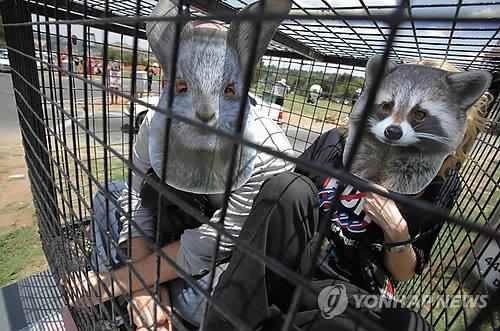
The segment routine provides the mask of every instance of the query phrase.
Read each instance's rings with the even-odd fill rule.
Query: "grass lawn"
[[[306,102],[306,97],[299,94],[288,94],[285,99],[283,107],[286,112],[297,115],[301,115],[310,118],[314,118],[318,120],[325,120],[325,114],[327,118],[331,116],[336,117],[340,113],[350,114],[352,107],[351,105],[346,105],[333,102],[326,99],[320,99],[316,105],[312,104]],[[251,89],[250,92],[266,100],[266,98],[262,95],[269,95],[269,92],[265,92],[261,89]]]
[[[288,94],[284,101],[283,109],[286,114],[297,115],[301,118],[311,119],[317,122],[326,121],[336,123],[342,118],[346,117],[351,113],[352,105],[346,105],[333,102],[326,99],[320,99],[317,104],[306,103],[306,96],[295,94]],[[263,97],[263,90],[252,90],[253,93],[267,101],[267,97]],[[339,115],[344,114],[343,117]]]
[[[127,179],[128,173],[128,168],[124,164],[122,160],[110,153],[108,153],[108,178],[109,182],[116,181],[122,181]],[[106,176],[106,170],[104,166],[104,158],[102,155],[98,155],[98,156],[92,159],[92,172],[100,183],[104,184],[105,174]],[[86,165],[88,161],[84,160],[84,164]]]
[[[320,99],[316,105],[312,104],[306,102],[306,98],[301,95],[288,95],[285,100],[284,105],[285,110],[289,111],[293,114],[301,115],[320,120],[325,119],[325,113],[327,117],[331,116],[340,112],[350,114],[352,107],[351,105],[346,105],[332,102],[324,99]]]
[[[42,248],[36,223],[33,220],[32,224],[22,226],[0,237],[0,287],[11,284],[27,276],[41,271],[47,269],[47,263]]]
[[[0,233],[6,233],[0,236],[0,288],[16,282],[28,276],[47,269],[48,268],[38,232],[38,228],[35,219],[31,222],[20,225],[12,224],[8,228],[2,227]],[[113,156],[110,156],[108,165],[109,171],[109,181],[122,180],[126,179],[127,173],[122,161]],[[92,162],[92,170],[102,184],[104,184],[104,162],[102,155],[98,155]],[[89,200],[88,181],[82,180],[82,195]],[[6,211],[9,208],[18,209],[26,207],[20,203],[12,203],[0,210]],[[70,162],[70,171],[74,171],[74,166]],[[93,195],[98,191],[94,184]],[[79,175],[85,177],[82,170]],[[33,215],[33,220],[37,217]]]
[[[424,279],[416,279],[407,285],[403,285],[405,290],[409,289],[413,294],[419,294],[421,287],[427,286],[431,282],[435,293],[441,292],[450,295],[461,294],[460,284],[465,294],[480,294],[482,287],[474,292],[470,289],[477,286],[479,279],[472,273],[466,274],[470,270],[474,257],[469,248],[478,235],[474,232],[468,234],[464,228],[452,225],[444,225],[439,240],[435,245],[431,259],[434,263],[432,278],[427,274]],[[494,150],[492,145],[483,144],[478,141],[479,146],[471,154],[472,159],[465,162],[461,168],[462,191],[452,212],[456,216],[461,216],[472,222],[483,224],[488,220],[495,224],[494,208],[500,197],[500,191],[496,189],[498,178],[497,170],[499,161],[494,158]],[[469,307],[465,308],[451,307],[447,308],[441,307],[433,307],[432,316],[434,321],[438,321],[435,326],[436,330],[461,330],[465,329],[464,310],[469,322],[478,312],[478,308]],[[485,238],[479,238],[475,244],[477,254],[481,248]],[[452,326],[445,324],[447,315],[449,321],[457,314],[457,318]],[[485,322],[478,330],[490,330],[492,326]],[[489,141],[490,137],[486,133],[479,138],[483,141]],[[426,288],[423,293],[430,294],[430,289]],[[500,314],[497,312],[494,318],[498,320]],[[457,272],[457,267],[461,269]]]

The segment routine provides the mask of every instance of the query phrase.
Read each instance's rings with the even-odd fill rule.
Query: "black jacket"
[[[366,276],[362,270],[365,266],[360,262],[366,257],[387,276],[392,277],[383,265],[383,251],[377,251],[366,248],[375,243],[383,243],[383,234],[381,228],[369,219],[360,206],[361,198],[358,191],[349,185],[340,198],[345,197],[338,211],[334,212],[332,219],[332,230],[328,236],[333,246],[330,256],[330,265],[339,273],[347,277],[363,289],[368,286]],[[425,218],[416,210],[397,205],[407,223],[411,237],[420,236],[412,245],[417,256],[416,274],[420,274],[428,262],[433,244],[443,223],[438,220]],[[321,135],[299,158],[304,161],[311,162],[318,166],[342,168],[342,156],[345,144],[346,129],[336,128]],[[431,182],[419,198],[434,203],[438,206],[451,209],[454,198],[459,188],[457,176],[452,176],[445,182],[437,178]],[[316,185],[320,194],[320,213],[325,214],[331,204],[331,200],[338,185],[335,180],[312,172],[302,167],[297,167],[296,172],[308,176]]]

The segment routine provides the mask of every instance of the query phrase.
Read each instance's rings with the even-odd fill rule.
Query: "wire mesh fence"
[[[343,185],[352,185],[361,192],[374,191],[395,201],[424,221],[438,224],[426,267],[408,281],[397,284],[394,295],[436,329],[497,329],[500,325],[498,306],[500,279],[498,239],[499,203],[499,151],[498,128],[500,108],[499,83],[500,1],[340,1],[308,0],[291,2],[291,11],[285,15],[266,9],[266,3],[279,7],[279,2],[267,0],[257,6],[261,11],[235,16],[248,3],[241,1],[180,1],[176,6],[190,11],[168,17],[152,14],[156,1],[6,1],[2,10],[21,131],[42,242],[52,273],[61,284],[67,302],[79,302],[86,292],[90,293],[89,303],[72,306],[70,310],[80,330],[133,329],[141,323],[148,329],[157,329],[161,313],[172,317],[175,329],[213,329],[215,319],[227,320],[226,329],[288,329],[297,326],[304,298],[311,293],[317,298],[320,291],[312,285],[312,267],[299,268],[284,264],[282,259],[260,249],[231,229],[234,203],[251,204],[256,193],[244,202],[235,200],[233,184],[239,180],[244,149],[255,150],[280,165],[274,174],[297,167],[309,173],[338,179],[341,183],[320,220],[307,265],[321,255],[325,238],[330,239],[330,218],[341,206]],[[345,128],[357,102],[364,125],[369,125],[368,116],[388,60],[402,63],[428,58],[448,62],[464,70],[484,69],[493,74],[488,105],[484,107],[484,129],[476,133],[467,148],[467,157],[457,166],[452,179],[440,187],[440,194],[454,194],[452,206],[434,205],[411,196],[378,190],[348,171],[361,141],[362,129],[355,134],[353,152],[345,168],[326,166],[299,156],[332,129]],[[181,26],[187,22],[200,25],[208,20],[220,23],[219,29],[231,29],[233,23],[254,22],[251,46],[240,61],[237,83],[223,86],[224,100],[234,100],[231,130],[209,125],[211,120],[175,112],[176,99],[190,87],[182,85],[175,73],[186,73],[186,67],[177,68],[183,54]],[[228,141],[222,183],[215,198],[210,194],[187,195],[164,182],[176,172],[167,166],[175,161],[176,143],[159,144],[163,153],[157,169],[143,168],[134,145],[141,144],[140,128],[150,124],[152,114],[166,115],[156,128],[171,133],[181,124],[185,126],[185,138],[215,136]],[[234,264],[224,245],[234,247],[264,264],[266,268],[294,285],[281,295],[289,300],[281,306],[281,324],[251,323],[247,312],[238,314],[216,289],[229,276],[216,272]],[[168,249],[182,237],[164,231],[162,223],[167,206],[191,225],[181,228],[186,232],[202,227],[213,237],[212,254],[205,251],[206,273],[199,274]],[[164,280],[173,272],[183,280],[182,286],[191,290],[197,299],[195,322],[174,304],[171,312],[162,297]],[[155,23],[177,25],[166,62],[151,50],[146,25]],[[149,188],[152,213],[149,217],[159,219],[146,227],[134,213],[135,193],[129,189],[137,182]],[[245,134],[252,126],[245,127],[247,104],[251,104],[257,117],[271,121],[265,127],[272,143],[257,143]],[[354,308],[351,302],[345,315],[365,329],[383,329],[387,327]],[[151,313],[152,323],[147,322],[132,294],[142,289],[160,309]],[[266,23],[283,20],[263,57],[259,58],[257,40],[266,33]],[[365,80],[367,60],[374,54],[383,54],[376,81],[368,85]],[[316,306],[316,315],[302,329],[317,330],[334,327]],[[197,62],[189,69],[205,79],[216,79]],[[132,244],[134,235],[144,239],[143,247]],[[149,260],[146,273],[137,263]],[[169,287],[171,301],[175,299],[175,287]],[[286,137],[285,147],[278,147],[280,137]],[[481,300],[472,305],[466,300]]]

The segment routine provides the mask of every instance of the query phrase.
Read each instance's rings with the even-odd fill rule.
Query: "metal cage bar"
[[[364,87],[364,67],[370,55],[383,54],[385,60],[404,62],[416,57],[446,60],[464,69],[485,69],[495,74],[491,90],[497,96],[485,115],[487,129],[478,135],[458,173],[462,187],[450,216],[442,208],[408,197],[375,189],[348,173],[355,149],[344,170],[324,168],[255,144],[242,136],[246,97],[239,104],[236,132],[227,133],[173,113],[176,60],[170,75],[159,68],[152,68],[159,79],[148,77],[154,57],[146,42],[145,23],[154,20],[172,20],[177,27],[173,59],[177,58],[181,24],[188,20],[212,19],[226,24],[247,1],[179,0],[179,11],[188,4],[193,16],[179,15],[173,18],[148,17],[157,2],[149,0],[115,1],[9,0],[2,9],[18,113],[42,242],[51,268],[59,282],[89,282],[87,271],[96,269],[98,259],[105,260],[104,266],[111,278],[115,277],[111,251],[115,249],[127,271],[127,285],[89,291],[98,299],[90,308],[71,308],[71,314],[81,329],[119,328],[134,330],[133,319],[138,310],[133,303],[127,315],[127,305],[132,299],[129,290],[135,278],[155,302],[153,330],[157,323],[156,306],[174,317],[174,326],[182,331],[192,328],[160,303],[161,265],[169,265],[206,300],[204,305],[212,307],[238,329],[250,329],[240,318],[227,312],[224,304],[212,297],[213,277],[222,237],[227,237],[240,249],[263,263],[272,271],[285,277],[296,286],[282,329],[289,329],[303,293],[319,294],[307,281],[312,265],[301,275],[227,231],[224,227],[239,146],[247,146],[339,180],[344,184],[375,192],[421,212],[423,218],[444,222],[432,250],[429,266],[420,276],[398,286],[398,294],[403,301],[411,296],[426,297],[429,301],[405,302],[437,329],[495,329],[500,327],[498,302],[499,272],[500,255],[495,250],[499,242],[499,116],[500,20],[487,12],[499,13],[499,1],[419,2],[405,1],[383,5],[376,1],[353,1],[353,5],[335,4],[331,1],[294,1],[290,14],[281,26],[269,48],[254,70],[245,69],[243,93],[268,106],[260,110],[280,124],[295,152],[300,154],[325,131],[345,125],[357,96]],[[233,147],[220,220],[215,223],[167,189],[164,183],[167,173],[158,174],[159,180],[150,179],[133,161],[133,145],[142,117],[148,109],[167,116],[165,132],[169,132],[173,122],[179,122],[229,140]],[[156,254],[155,283],[151,289],[134,267],[131,228],[148,237],[132,217],[132,198],[129,192],[126,211],[111,192],[112,182],[122,180],[132,187],[133,173],[158,192],[158,220],[166,197],[187,214],[217,233],[208,288],[204,288],[161,249],[160,222],[156,222],[155,238],[146,239],[150,250]],[[476,295],[489,294],[488,305],[481,309],[443,307],[432,296],[459,296]],[[110,213],[112,209],[129,224],[126,248],[112,236]],[[281,106],[274,103],[272,88],[280,78],[291,84],[291,92]],[[320,222],[319,239],[312,248],[314,260],[319,253],[331,216],[335,210],[335,204]],[[251,20],[256,23],[255,45],[259,35],[261,23],[274,17],[263,15],[239,16],[240,21]],[[110,88],[110,65],[119,62],[121,88]],[[95,214],[95,193],[103,195],[105,221],[102,225]],[[367,124],[368,108],[373,104],[380,80],[370,87],[362,123]],[[349,308],[347,313],[369,329],[379,329],[355,310]],[[170,90],[165,110],[157,105],[164,83]],[[104,237],[106,257],[96,248],[97,236]],[[313,100],[309,88],[314,84],[321,85],[318,100]],[[65,289],[65,299],[70,302],[83,294]],[[162,169],[166,169],[169,143],[165,147]],[[117,105],[107,104],[111,96],[116,95]],[[107,295],[113,298],[107,303],[103,300]],[[334,201],[339,203],[340,188]],[[121,299],[114,299],[116,291]]]

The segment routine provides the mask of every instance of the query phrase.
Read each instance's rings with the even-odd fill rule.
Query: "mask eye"
[[[187,93],[188,89],[188,86],[186,81],[178,79],[175,83],[175,90],[177,94],[183,94]]]
[[[412,113],[412,117],[415,121],[420,122],[421,122],[425,119],[427,115],[425,111],[421,110],[417,110]]]
[[[392,108],[391,104],[387,102],[382,102],[379,107],[380,112],[384,114],[389,114],[391,112]]]
[[[232,83],[228,85],[227,85],[224,90],[224,95],[226,99],[230,99],[235,97],[236,95],[236,90],[235,85],[236,84]]]

